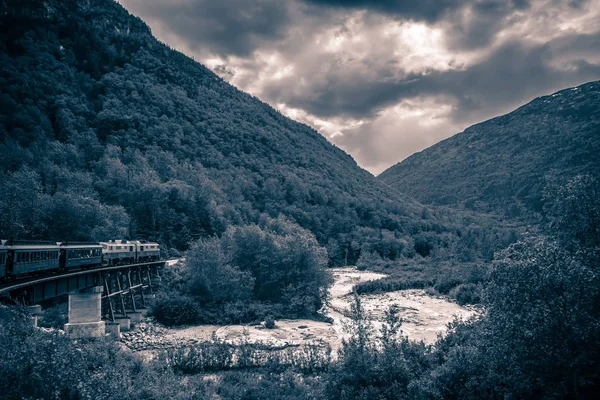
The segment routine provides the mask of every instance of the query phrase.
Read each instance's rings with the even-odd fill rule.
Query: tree
[[[189,279],[189,289],[192,294],[197,296],[203,301],[207,302],[212,301],[221,302],[241,300],[247,300],[252,298],[255,278],[247,271],[242,271],[238,268],[230,264],[229,258],[225,253],[218,238],[200,240],[193,245],[186,255]]]
[[[581,257],[586,257],[588,265],[597,264],[600,259],[600,181],[595,177],[588,175],[580,175],[571,179],[565,185],[549,184],[545,191],[545,212],[548,219],[550,232],[556,236],[564,247],[574,252],[579,252]]]

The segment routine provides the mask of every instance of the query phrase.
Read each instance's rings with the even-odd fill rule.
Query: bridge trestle
[[[0,295],[22,305],[31,305],[68,294],[69,298],[69,322],[65,326],[66,333],[74,337],[87,337],[102,336],[108,333],[118,337],[120,330],[129,330],[131,325],[141,321],[142,313],[147,310],[147,299],[153,295],[153,290],[160,282],[160,269],[164,267],[165,261],[116,266],[77,271],[40,277],[34,277],[0,284]]]

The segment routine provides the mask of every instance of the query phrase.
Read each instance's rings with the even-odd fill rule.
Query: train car
[[[160,258],[160,248],[158,243],[150,242],[141,242],[136,242],[137,248],[137,262],[158,261]]]
[[[60,248],[56,243],[50,242],[24,241],[16,241],[10,240],[4,243],[7,250],[7,261],[5,265],[5,277],[11,276],[16,277],[37,274],[43,272],[58,271],[60,266],[59,262]]]
[[[97,243],[71,243],[65,242],[60,244],[60,253],[61,251],[60,265],[61,269],[67,270],[72,269],[76,269],[93,268],[102,264],[102,253],[103,247]]]
[[[6,274],[6,265],[8,258],[8,248],[4,245],[5,241],[0,241],[0,279],[4,278]]]
[[[109,265],[132,264],[136,262],[137,244],[126,240],[111,240],[107,242],[100,242],[102,249],[103,263]]]

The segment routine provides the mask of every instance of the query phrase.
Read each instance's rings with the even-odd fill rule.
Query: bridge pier
[[[114,322],[106,321],[105,324],[105,333],[111,336],[113,339],[118,340],[120,337],[120,326],[119,322]]]
[[[126,311],[127,315],[130,319],[131,324],[134,325],[140,323],[142,319],[142,313],[139,311]]]
[[[72,338],[104,337],[105,333],[105,323],[101,317],[101,298],[103,286],[96,286],[91,288],[86,289],[84,293],[69,293],[68,300],[68,318],[69,322],[64,327],[65,333]]]
[[[38,318],[42,313],[42,309],[40,305],[31,305],[33,306],[28,306],[26,307],[29,313],[31,314],[32,320],[34,327],[38,327]]]
[[[118,323],[120,327],[120,332],[129,331],[131,328],[131,321],[130,316],[127,315],[123,316],[115,316],[115,323]]]

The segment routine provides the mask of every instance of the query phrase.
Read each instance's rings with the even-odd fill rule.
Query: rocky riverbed
[[[138,324],[134,330],[122,333],[122,342],[133,351],[141,351],[172,348],[196,344],[210,340],[214,337],[232,344],[243,342],[248,343],[260,343],[275,347],[297,346],[306,343],[326,341],[335,349],[339,347],[342,339],[346,334],[343,328],[344,321],[348,318],[343,315],[349,308],[352,298],[352,289],[357,283],[386,277],[385,275],[367,271],[359,271],[354,268],[333,268],[334,284],[330,287],[327,313],[333,320],[333,324],[311,320],[277,320],[275,329],[267,329],[262,325],[202,325],[176,329],[169,329],[148,321]],[[402,290],[393,292],[361,296],[363,306],[369,319],[378,327],[386,309],[393,305],[397,306],[404,321],[402,327],[403,334],[414,340],[422,340],[428,343],[433,343],[439,333],[445,332],[447,323],[455,317],[464,318],[471,316],[474,312],[444,298],[430,296],[422,290]]]

